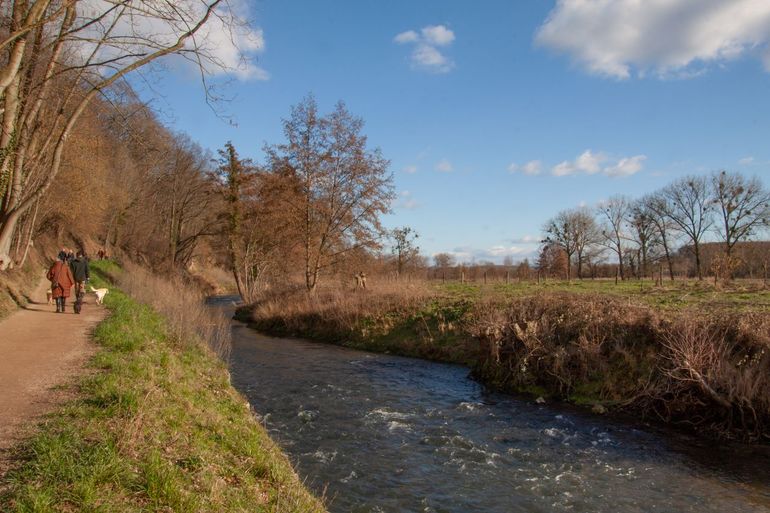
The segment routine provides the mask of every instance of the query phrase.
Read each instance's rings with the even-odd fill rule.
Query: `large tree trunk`
[[[11,258],[10,253],[13,236],[15,232],[16,226],[20,216],[20,211],[13,211],[8,215],[0,217],[0,262],[0,271],[7,269],[11,263]]]

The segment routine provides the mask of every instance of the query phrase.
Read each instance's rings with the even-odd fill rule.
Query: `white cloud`
[[[412,60],[413,64],[420,68],[440,72],[445,72],[450,70],[452,66],[452,62],[435,47],[425,44],[418,44],[412,54]]]
[[[643,162],[648,158],[644,155],[637,155],[637,156],[622,158],[615,164],[604,169],[604,173],[610,176],[630,176],[640,171],[643,166]]]
[[[442,159],[436,164],[435,169],[437,171],[447,173],[452,171],[453,170],[453,166],[451,162],[447,159]]]
[[[755,161],[754,157],[750,156],[746,156],[748,157],[741,158],[738,162],[739,165],[748,166],[752,165]]]
[[[525,174],[532,176],[540,174],[542,170],[542,162],[539,160],[532,160],[520,166],[516,165],[518,164],[513,163],[508,166],[509,173],[514,173],[520,171]]]
[[[400,192],[394,206],[396,208],[404,209],[409,210],[413,210],[419,207],[420,205],[413,196],[409,190],[405,190]]]
[[[401,33],[395,36],[394,41],[400,44],[417,42],[419,40],[419,36],[414,30],[410,30]]]
[[[716,64],[736,59],[747,54],[761,59],[766,69],[770,72],[770,0],[559,0],[539,29],[535,37],[536,43],[570,55],[578,63],[592,73],[622,79],[630,78],[634,73],[639,77],[651,72],[663,77],[671,76],[688,77],[699,74],[710,64]]]
[[[500,245],[494,246],[486,251],[490,256],[494,257],[515,256],[530,252],[532,250],[528,248],[523,248],[516,246],[507,246]]]
[[[523,247],[516,245],[499,244],[488,248],[476,248],[467,246],[459,247],[447,252],[453,256],[458,263],[470,263],[478,261],[491,261],[500,264],[505,257],[509,256],[519,260],[536,256],[537,249],[532,247]]]
[[[552,174],[555,176],[564,176],[572,174],[576,171],[575,167],[572,163],[567,161],[563,161],[557,165],[552,169]]]
[[[541,238],[530,235],[526,235],[520,238],[516,238],[509,240],[514,244],[539,244]]]
[[[648,158],[644,155],[638,155],[630,157],[624,157],[617,159],[613,159],[604,152],[599,152],[595,153],[590,150],[586,150],[572,161],[563,161],[552,168],[551,174],[558,177],[581,173],[590,175],[600,173],[610,176],[630,176],[640,171],[643,167],[643,162]]]
[[[427,26],[421,29],[422,36],[427,43],[437,46],[446,46],[450,44],[455,40],[455,36],[452,30],[449,29],[442,25],[437,25],[435,26]]]
[[[403,168],[402,171],[408,174],[413,174],[417,172],[419,168],[415,165],[408,165]]]
[[[413,68],[434,73],[446,73],[454,69],[454,62],[441,51],[438,47],[447,47],[456,39],[453,31],[442,25],[424,26],[419,33],[413,30],[406,31],[398,34],[394,37],[394,42],[401,44],[409,44],[414,46],[410,57]]]
[[[601,169],[601,164],[608,159],[603,153],[594,153],[590,150],[586,150],[575,160],[575,168],[588,174],[593,174],[598,173]]]

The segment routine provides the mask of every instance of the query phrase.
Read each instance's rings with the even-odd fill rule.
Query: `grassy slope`
[[[22,464],[8,476],[8,488],[0,501],[4,511],[84,511],[125,512],[131,511],[220,512],[250,511],[301,512],[324,511],[323,505],[302,486],[287,459],[255,420],[243,398],[230,386],[226,366],[200,344],[182,343],[171,338],[163,319],[149,307],[139,304],[113,287],[105,302],[113,314],[96,328],[95,339],[101,349],[92,361],[93,372],[77,385],[79,396],[45,421],[40,432],[21,450]],[[94,266],[103,277],[111,268],[103,264]]]

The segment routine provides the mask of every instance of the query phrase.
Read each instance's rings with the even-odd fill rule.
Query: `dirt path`
[[[48,305],[46,300],[47,280],[42,280],[32,295],[32,303],[25,309],[17,312],[0,322],[0,477],[7,470],[10,456],[9,449],[31,431],[41,415],[50,411],[65,394],[60,390],[51,390],[56,386],[68,383],[81,370],[87,358],[95,350],[89,336],[95,326],[106,314],[106,309],[95,304],[95,296],[88,293],[81,314],[73,314],[72,303],[75,296],[68,298],[67,313],[55,314],[55,305]]]

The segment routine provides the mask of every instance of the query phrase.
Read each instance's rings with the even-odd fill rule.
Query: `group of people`
[[[75,294],[74,313],[80,314],[86,291],[85,287],[90,277],[88,261],[84,251],[80,250],[75,253],[66,248],[62,248],[57,255],[57,259],[50,268],[47,274],[47,278],[51,283],[51,297],[56,303],[56,313],[65,313],[66,299],[70,297],[72,288],[75,287]]]

